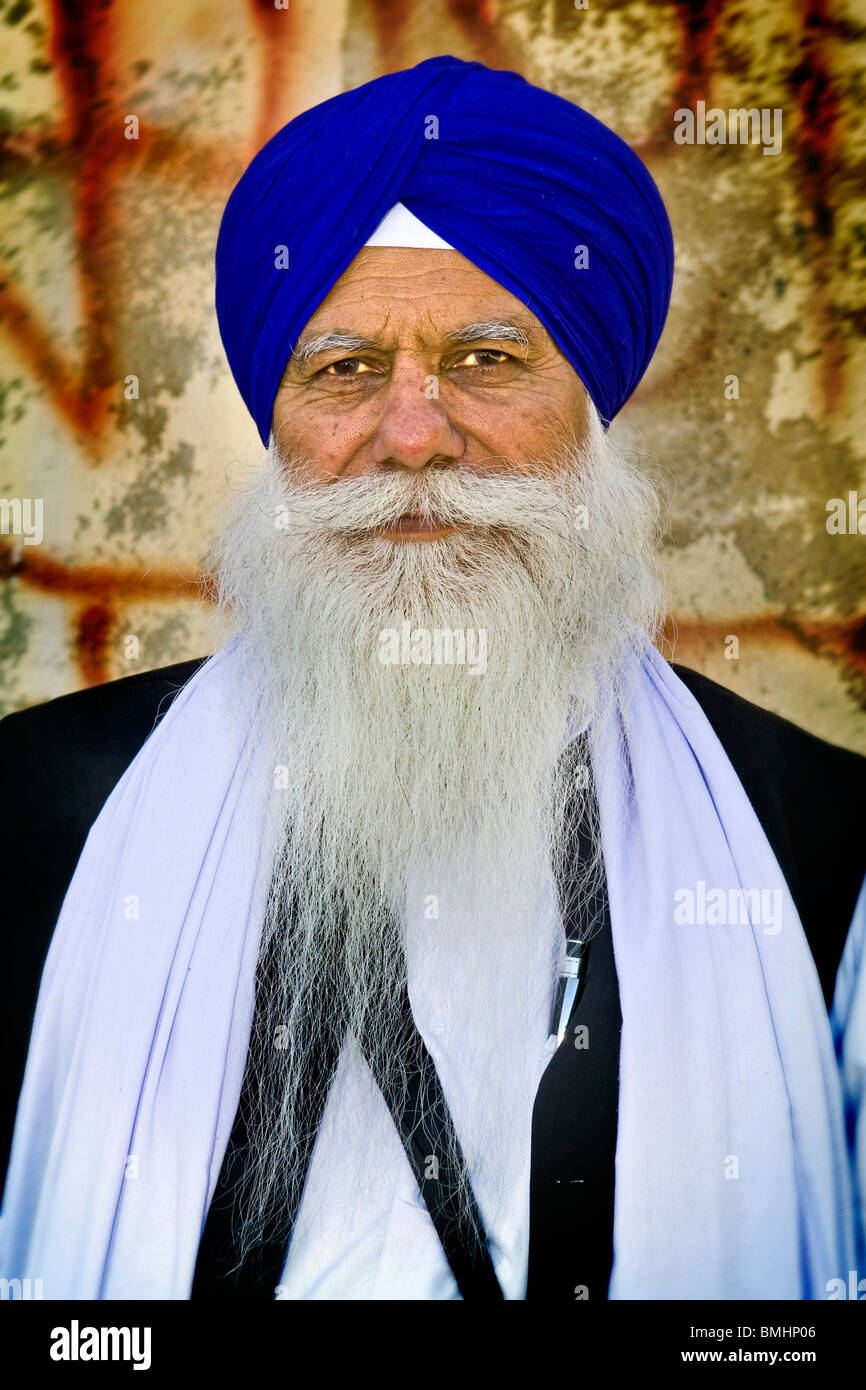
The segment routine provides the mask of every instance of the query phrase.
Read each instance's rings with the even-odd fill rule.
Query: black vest
[[[0,1172],[5,1170],[42,968],[58,913],[88,832],[113,787],[199,662],[187,662],[67,695],[0,720],[0,763],[6,776],[0,842],[5,860],[5,968],[0,974],[0,1006],[5,1023],[4,1065],[0,1078]],[[586,987],[571,1025],[588,1025],[592,1047],[575,1050],[569,1037],[555,1054],[542,1079],[533,1111],[530,1192],[530,1243],[527,1297],[574,1301],[576,1286],[585,1285],[591,1299],[605,1298],[611,1265],[619,1049],[621,1017],[612,945],[608,932],[594,942]],[[674,667],[705,712],[743,784],[785,875],[806,932],[828,1006],[848,926],[866,867],[861,827],[866,795],[866,760],[818,739],[690,670]],[[225,1221],[212,1210],[201,1242],[193,1296],[231,1298],[224,1274]],[[273,1298],[273,1282],[253,1296]]]

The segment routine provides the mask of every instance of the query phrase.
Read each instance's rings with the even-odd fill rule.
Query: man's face
[[[363,247],[304,328],[275,399],[273,426],[281,456],[305,458],[313,483],[350,479],[391,469],[422,470],[432,465],[455,465],[488,473],[516,465],[535,472],[565,441],[583,443],[589,401],[583,384],[539,320],[523,303],[456,251],[433,249]],[[447,533],[435,524],[408,515],[383,533],[392,539],[425,541]]]

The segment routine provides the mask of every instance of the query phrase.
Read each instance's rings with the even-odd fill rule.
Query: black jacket
[[[0,1173],[5,1171],[42,968],[59,911],[89,829],[125,769],[200,662],[192,661],[128,677],[18,712],[0,721],[0,760],[5,782],[0,840],[5,861],[5,962],[0,994],[4,1031],[4,1063],[0,1080]],[[847,930],[866,867],[862,820],[866,797],[866,759],[826,743],[692,671],[674,667],[702,707],[742,781],[781,866],[802,920],[828,1005]],[[528,1296],[573,1301],[575,1285],[588,1284],[591,1297],[604,1297],[610,1267],[620,1011],[612,949],[596,952],[576,1022],[589,1024],[595,1045],[581,1054],[568,1047],[559,1049],[542,1079],[533,1115]],[[203,1238],[194,1291],[196,1297],[231,1297],[220,1277],[221,1243],[213,1217]],[[233,1295],[273,1297],[273,1284],[258,1295]]]

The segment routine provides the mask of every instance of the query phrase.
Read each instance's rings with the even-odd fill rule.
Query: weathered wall
[[[632,142],[647,161],[668,204],[678,249],[674,301],[665,335],[644,384],[620,417],[674,483],[669,568],[677,657],[823,735],[866,752],[866,539],[827,531],[829,499],[866,496],[863,284],[866,215],[862,182],[864,9],[809,0],[651,4],[554,0],[291,0],[288,6],[225,0],[54,4],[7,0],[0,8],[4,177],[0,235],[0,498],[43,500],[42,543],[0,534],[0,693],[4,712],[77,687],[211,650],[207,614],[194,587],[197,565],[231,473],[258,457],[259,442],[225,367],[212,308],[212,256],[222,204],[249,157],[271,133],[305,106],[373,76],[445,51],[516,69],[591,110]],[[765,156],[761,144],[677,144],[675,111],[706,106],[782,111],[782,152]],[[139,399],[126,399],[130,376],[138,377]]]

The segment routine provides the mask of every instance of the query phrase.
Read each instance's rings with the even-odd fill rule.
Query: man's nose
[[[456,462],[464,453],[465,439],[453,423],[445,406],[439,398],[439,382],[437,376],[426,373],[422,365],[411,363],[395,368],[387,385],[380,395],[381,414],[372,443],[373,457],[377,468],[393,465],[414,469],[421,469],[433,463]]]

